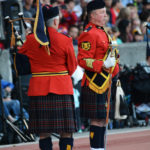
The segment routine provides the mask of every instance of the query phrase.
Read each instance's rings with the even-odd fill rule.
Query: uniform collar
[[[93,24],[95,23],[89,22],[86,27],[86,29],[91,26],[92,27],[93,27],[104,30],[104,27]]]
[[[54,28],[52,27],[48,27],[48,30],[55,32],[59,32]]]

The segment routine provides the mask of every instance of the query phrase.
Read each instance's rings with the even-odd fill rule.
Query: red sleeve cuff
[[[119,72],[119,65],[117,63],[112,74],[112,78],[116,76]]]
[[[101,72],[103,64],[103,61],[95,60],[93,63],[93,68],[94,72],[98,72],[97,73]]]

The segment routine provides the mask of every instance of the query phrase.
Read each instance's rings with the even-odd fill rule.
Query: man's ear
[[[89,18],[93,18],[95,14],[94,13],[90,13]]]
[[[54,25],[58,24],[57,23],[57,20],[55,18],[54,20]]]

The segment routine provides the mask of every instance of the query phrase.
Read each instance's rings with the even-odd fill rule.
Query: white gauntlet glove
[[[114,66],[116,61],[115,56],[111,56],[111,54],[110,52],[107,58],[104,62],[105,69],[106,67],[107,69]]]

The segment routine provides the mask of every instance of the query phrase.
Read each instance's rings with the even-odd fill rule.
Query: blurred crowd
[[[150,40],[150,29],[146,31],[146,25],[150,26],[150,0],[104,0],[106,5],[107,12],[106,23],[106,31],[110,34],[112,38],[112,42],[115,46],[123,43],[134,42],[138,42],[147,41],[147,35]],[[68,35],[72,37],[74,46],[78,45],[78,38],[80,34],[84,31],[84,23],[86,16],[86,7],[87,3],[92,0],[40,0],[43,6],[46,4],[54,6],[59,6],[60,10],[60,19],[59,32]],[[81,81],[83,74],[83,69],[78,66],[76,71],[72,77],[74,88],[74,97],[77,116],[79,133],[83,131],[86,125],[85,126],[84,120],[80,120],[79,116],[80,112],[79,107],[80,99]],[[36,12],[36,0],[23,0],[23,14],[25,18],[35,18]],[[26,24],[28,29],[26,31],[27,34],[33,30],[33,22],[26,19]],[[0,49],[4,49],[3,43],[0,43]],[[13,123],[16,118],[9,117]],[[124,82],[126,77],[123,77]],[[128,92],[127,95],[131,95]],[[18,110],[19,113],[19,107]]]
[[[131,42],[139,42],[146,41],[146,24],[150,24],[150,0],[104,0],[106,5],[107,12],[106,25],[107,32],[112,36],[113,44],[117,45],[122,43]],[[59,28],[59,32],[70,35],[73,39],[73,44],[77,46],[78,37],[82,32],[84,29],[84,22],[86,15],[86,7],[87,3],[92,0],[41,0],[42,5],[43,4],[49,4],[53,6],[59,6],[61,14],[60,19],[61,20]],[[36,9],[36,0],[23,0],[23,9],[24,17],[29,17],[27,18],[35,17]],[[31,23],[27,21],[28,28],[32,28]],[[148,30],[148,35],[150,39],[150,30]]]

